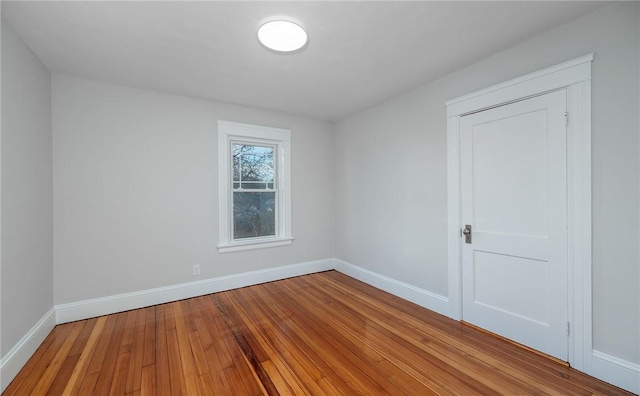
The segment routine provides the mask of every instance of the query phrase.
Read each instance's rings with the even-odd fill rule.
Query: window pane
[[[233,192],[234,226],[233,239],[249,238],[267,236],[273,236],[276,234],[275,225],[275,213],[276,207],[275,196],[275,192]]]
[[[234,143],[232,146],[233,168],[233,181],[240,183],[238,188],[234,182],[234,188],[251,189],[267,189],[267,183],[274,183],[275,172],[274,171],[274,147],[250,145]]]

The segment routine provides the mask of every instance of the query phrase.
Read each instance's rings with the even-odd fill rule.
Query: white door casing
[[[573,367],[585,372],[591,373],[592,351],[591,280],[591,67],[594,55],[589,55],[571,60],[446,102],[448,120],[447,124],[448,214],[448,238],[449,296],[450,317],[462,320],[462,255],[464,240],[461,236],[462,221],[460,124],[463,116],[561,89],[566,89],[566,100],[568,117],[566,157],[567,183],[567,245],[568,321],[570,325],[568,340],[568,361]]]
[[[557,91],[464,116],[460,121],[461,220],[463,225],[471,226],[470,239],[462,245],[462,272],[463,320],[563,360],[567,361],[567,261],[566,128],[565,124],[566,104],[566,91]]]

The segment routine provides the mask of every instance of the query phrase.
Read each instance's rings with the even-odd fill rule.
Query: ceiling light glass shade
[[[296,23],[284,20],[273,20],[262,24],[258,30],[258,38],[261,44],[273,51],[281,53],[290,53],[302,49],[307,43],[308,38],[305,29]]]

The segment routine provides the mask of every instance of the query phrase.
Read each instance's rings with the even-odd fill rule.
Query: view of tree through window
[[[233,170],[233,238],[237,239],[270,236],[276,235],[276,198],[277,187],[275,177],[275,166],[274,157],[275,147],[233,143],[232,148]]]

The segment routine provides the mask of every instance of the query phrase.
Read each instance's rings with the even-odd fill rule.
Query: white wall
[[[4,357],[53,306],[53,265],[52,258],[53,240],[51,100],[51,79],[47,70],[17,36],[7,22],[2,20],[2,69],[1,82],[2,88],[1,203],[1,247],[1,317],[2,329],[0,354]]]
[[[638,2],[614,5],[451,74],[439,80],[339,122],[336,127],[336,169],[338,213],[337,258],[438,294],[447,296],[446,187],[446,122],[445,101],[461,95],[593,52],[596,53],[593,68],[592,166],[593,184],[593,333],[594,349],[633,363],[640,363],[640,310],[639,205],[639,85]]]
[[[289,115],[226,104],[111,85],[53,75],[54,236],[55,303],[60,304],[142,290],[232,274],[333,257],[334,251],[333,237],[334,201],[332,154],[334,136],[332,124]],[[216,247],[218,242],[217,119],[292,129],[292,228],[295,241],[291,246],[246,252],[218,254]],[[193,264],[200,264],[202,273],[197,278],[191,275]]]

